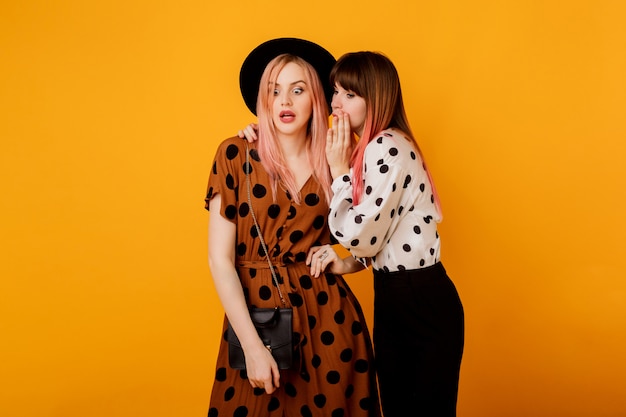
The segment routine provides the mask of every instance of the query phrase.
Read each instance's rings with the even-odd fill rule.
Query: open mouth
[[[281,111],[279,115],[281,121],[286,122],[290,122],[294,120],[296,116],[294,115],[296,114],[291,111]]]

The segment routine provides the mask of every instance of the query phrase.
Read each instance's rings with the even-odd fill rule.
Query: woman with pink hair
[[[225,330],[228,323],[239,340],[245,359],[245,370],[232,369],[229,364],[227,340],[221,339],[208,417],[239,416],[352,416],[373,417],[380,416],[370,337],[361,308],[353,293],[340,275],[324,272],[321,279],[313,279],[305,260],[311,247],[329,244],[331,239],[327,218],[331,196],[331,177],[326,160],[322,157],[326,144],[328,109],[327,103],[332,95],[328,75],[335,60],[326,50],[311,42],[289,37],[266,42],[255,49],[243,63],[239,84],[247,105],[259,118],[258,142],[250,144],[236,137],[225,140],[218,148],[209,180],[205,207],[211,211],[209,226],[209,264],[217,292],[226,313]],[[249,311],[250,307],[271,308],[281,305],[283,299],[293,313],[294,359],[292,368],[281,369],[254,327]],[[275,279],[268,264],[268,258],[276,272]]]

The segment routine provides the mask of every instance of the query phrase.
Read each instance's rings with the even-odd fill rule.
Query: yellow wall
[[[626,358],[625,188],[626,168],[626,6],[619,0],[404,1],[400,0],[348,2],[214,1],[35,1],[0,1],[0,415],[10,417],[193,417],[206,415],[222,312],[206,265],[206,221],[203,200],[211,159],[218,142],[252,120],[238,92],[238,69],[248,51],[271,37],[298,36],[320,42],[337,56],[351,50],[371,49],[386,52],[399,67],[410,118],[436,178],[444,205],[443,259],[463,298],[467,317],[467,337],[459,400],[459,417],[597,417],[626,415]],[[349,279],[371,318],[372,285],[367,273]]]

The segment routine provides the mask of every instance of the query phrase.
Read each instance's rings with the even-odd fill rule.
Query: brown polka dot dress
[[[224,141],[218,148],[209,181],[206,203],[219,192],[222,199],[221,215],[237,225],[236,264],[248,304],[259,307],[274,307],[281,304],[250,213],[247,195],[245,169],[250,171],[252,204],[287,302],[294,310],[295,365],[293,369],[281,371],[281,385],[272,395],[251,387],[244,371],[230,369],[228,364],[227,341],[221,339],[208,417],[298,416],[341,417],[380,416],[370,337],[359,303],[341,276],[326,274],[318,278],[311,277],[305,262],[308,250],[313,246],[330,243],[330,235],[327,222],[329,208],[320,185],[311,176],[301,189],[302,204],[296,205],[287,192],[279,188],[274,202],[268,176],[264,170],[254,144],[250,144],[250,166],[246,166],[246,142],[236,137]]]

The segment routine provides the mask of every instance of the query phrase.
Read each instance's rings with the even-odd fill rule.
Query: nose
[[[332,97],[331,104],[331,108],[333,111],[341,108],[341,103],[339,99],[337,94],[334,94]]]
[[[281,105],[286,106],[284,105],[289,105],[291,104],[291,100],[288,93],[282,93],[280,99]]]

